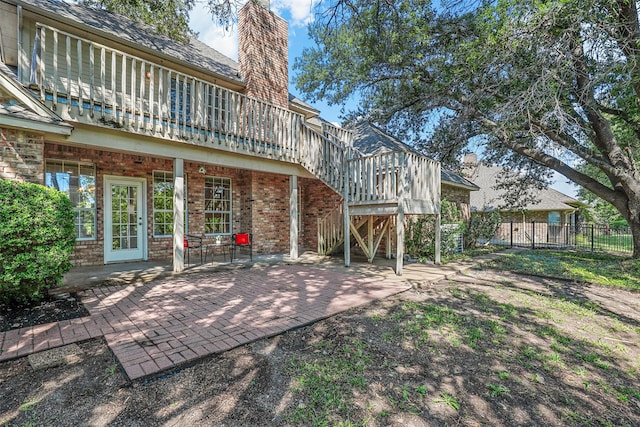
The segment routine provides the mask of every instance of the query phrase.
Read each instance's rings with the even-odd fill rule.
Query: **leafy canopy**
[[[318,45],[306,48],[296,62],[298,88],[313,100],[321,98],[338,105],[357,92],[362,100],[355,115],[365,116],[404,141],[410,141],[446,166],[455,166],[461,154],[471,148],[482,147],[486,161],[519,172],[520,182],[543,184],[553,169],[612,205],[633,227],[636,256],[640,256],[640,175],[633,153],[640,152],[640,118],[638,107],[640,92],[640,27],[635,1],[561,0],[508,0],[465,2],[455,1],[401,0],[397,1],[334,0],[327,2],[310,29],[310,35]],[[525,193],[518,188],[511,195]]]
[[[196,35],[189,27],[189,17],[197,1],[194,0],[79,0],[80,3],[90,7],[98,8],[121,14],[131,19],[151,26],[159,33],[181,42],[187,42],[190,36]],[[221,25],[227,27],[231,26],[237,19],[237,9],[247,1],[239,0],[207,0],[206,6],[211,15],[212,19]]]

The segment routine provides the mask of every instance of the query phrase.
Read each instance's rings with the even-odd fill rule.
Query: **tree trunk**
[[[628,217],[622,212],[630,227],[633,239],[633,259],[640,259],[640,193],[633,193],[630,197],[627,207],[627,213]]]
[[[636,259],[640,258],[640,219],[636,217],[636,221],[628,221],[631,230],[633,241],[633,258]]]
[[[627,185],[625,189],[624,198],[620,194],[610,202],[620,213],[627,222],[631,231],[633,242],[633,258],[636,259],[640,258],[640,191],[634,191],[640,189],[640,182],[636,183],[635,182],[631,185]]]

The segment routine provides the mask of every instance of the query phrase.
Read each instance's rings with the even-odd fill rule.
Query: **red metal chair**
[[[190,235],[186,234],[188,235],[184,235],[184,247],[186,251],[187,255],[187,265],[190,264],[190,249],[199,249],[200,253],[201,261],[201,265],[203,262],[203,240],[200,236]]]
[[[232,235],[232,242],[230,254],[230,261],[233,262],[233,258],[235,257],[236,251],[242,248],[248,248],[249,251],[250,261],[252,261],[252,233],[238,233]]]

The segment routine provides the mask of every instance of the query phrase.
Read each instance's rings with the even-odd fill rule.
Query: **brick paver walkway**
[[[96,288],[83,293],[81,298],[91,315],[87,317],[0,333],[0,362],[55,347],[103,335],[131,380],[154,374],[195,360],[213,353],[222,352],[243,344],[313,322],[340,312],[408,289],[409,285],[401,282],[391,282],[377,278],[301,265],[277,265],[267,267],[177,276],[154,281],[147,284]]]

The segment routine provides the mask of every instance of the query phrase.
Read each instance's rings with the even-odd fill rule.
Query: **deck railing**
[[[318,238],[318,246],[317,250],[319,255],[328,255],[338,246],[344,241],[344,216],[343,205],[341,202],[322,218],[318,218],[317,222]]]
[[[300,148],[300,161],[302,166],[337,192],[341,193],[345,180],[343,167],[347,150],[344,146],[332,141],[305,125],[301,125],[299,130],[302,142],[304,141]]]
[[[337,143],[344,146],[349,147],[353,147],[353,140],[354,136],[353,131],[344,128],[338,127],[328,123],[322,123],[322,132],[324,136]]]
[[[439,200],[441,176],[440,175],[441,170],[439,162],[433,160],[423,156],[411,153],[405,153],[406,181],[405,181],[408,186],[404,196],[405,199],[420,200],[424,201],[433,200]]]
[[[430,200],[439,194],[439,167],[437,162],[421,156],[404,152],[389,152],[376,155],[356,157],[348,160],[350,179],[348,185],[348,196],[350,204],[393,203],[399,199]]]
[[[400,197],[427,201],[439,193],[433,186],[439,186],[439,168],[435,162],[418,155],[396,152],[364,157],[352,149],[352,132],[325,123],[321,132],[316,132],[305,124],[302,115],[239,93],[176,70],[71,34],[39,22],[35,27],[34,49],[31,58],[29,82],[38,88],[41,99],[66,120],[118,128],[135,133],[200,145],[217,149],[299,164],[343,196],[346,185],[349,204],[395,203]]]
[[[219,86],[204,80],[42,24],[37,24],[29,83],[39,86],[41,99],[66,119],[95,124],[107,125],[153,136],[214,146],[218,148],[299,163],[300,129],[303,117],[299,114]]]

